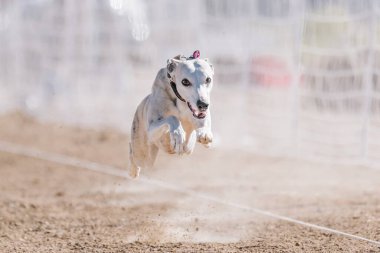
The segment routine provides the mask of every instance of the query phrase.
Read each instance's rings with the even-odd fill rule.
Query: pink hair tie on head
[[[200,52],[201,51],[197,50],[195,51],[194,51],[193,55],[192,55],[194,59],[201,57],[200,56]]]

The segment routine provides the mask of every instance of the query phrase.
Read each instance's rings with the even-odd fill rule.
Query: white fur
[[[134,117],[131,133],[130,152],[130,161],[129,172],[131,177],[138,177],[141,168],[150,167],[153,165],[159,149],[171,154],[191,154],[197,141],[208,147],[212,140],[210,107],[205,112],[206,116],[202,119],[195,117],[200,115],[201,111],[197,106],[197,101],[201,100],[206,103],[210,104],[210,93],[212,88],[214,71],[212,65],[207,62],[207,59],[188,59],[178,56],[168,60],[168,66],[160,70],[157,75],[152,88],[152,92],[139,104]],[[170,84],[170,80],[174,81],[180,96],[187,102],[184,102],[177,98]],[[186,78],[192,84],[187,87],[182,84],[182,80]],[[207,84],[206,79],[207,77],[211,78],[211,82]],[[194,112],[189,108],[187,103],[193,108]],[[170,73],[170,78],[166,75]]]

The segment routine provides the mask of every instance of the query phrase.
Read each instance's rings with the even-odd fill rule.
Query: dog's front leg
[[[209,112],[207,116],[206,115],[204,126],[196,130],[197,136],[197,141],[202,144],[206,147],[209,148],[213,140],[213,135],[211,129],[211,116]]]
[[[169,133],[170,139],[170,153],[184,154],[184,145],[186,137],[186,134],[179,120],[174,116],[169,116],[168,118],[162,119],[157,120],[150,123],[148,129],[148,137],[150,142],[156,144],[159,148],[161,139],[164,134]]]

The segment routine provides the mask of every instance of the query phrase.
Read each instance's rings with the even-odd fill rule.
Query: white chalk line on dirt
[[[326,227],[280,215],[264,210],[228,201],[211,196],[171,184],[163,181],[141,176],[138,180],[144,183],[188,195],[196,198],[205,200],[216,203],[246,211],[252,212],[269,217],[280,220],[323,231],[371,243],[380,246],[380,242],[363,237]],[[75,167],[89,170],[108,175],[120,177],[132,180],[126,171],[115,167],[94,162],[88,161],[65,155],[43,151],[3,141],[0,141],[0,151],[16,155],[20,155],[47,161]]]

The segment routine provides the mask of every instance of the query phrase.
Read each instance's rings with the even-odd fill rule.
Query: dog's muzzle
[[[192,112],[194,117],[200,119],[204,119],[206,116],[206,110],[208,109],[198,112],[200,113],[196,114],[196,110],[193,108],[189,102],[187,102],[187,104],[189,108]]]

